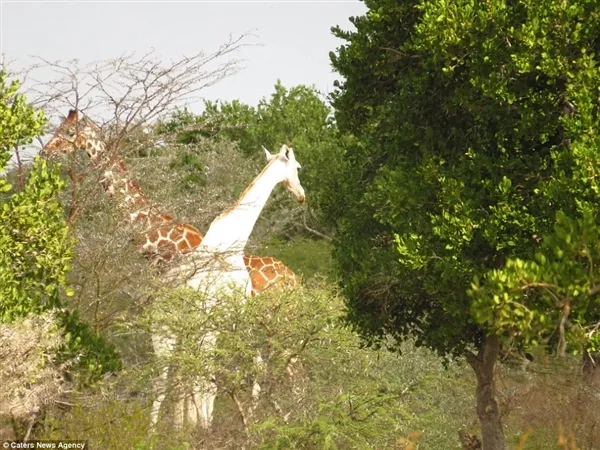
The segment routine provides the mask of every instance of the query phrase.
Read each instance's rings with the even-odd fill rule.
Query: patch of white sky
[[[255,106],[261,98],[270,96],[278,79],[287,87],[303,84],[316,87],[323,95],[329,94],[338,75],[332,70],[328,54],[344,43],[331,34],[331,27],[337,25],[346,30],[354,29],[348,18],[364,14],[368,8],[358,0],[336,1],[167,1],[52,1],[0,0],[0,52],[13,68],[24,67],[31,63],[31,56],[38,56],[51,61],[68,61],[76,59],[82,64],[114,58],[133,52],[139,56],[152,49],[163,61],[176,60],[202,51],[213,52],[231,37],[250,32],[254,35],[245,42],[256,45],[244,46],[232,56],[243,60],[241,71],[203,90],[200,94],[204,99],[230,101],[235,99]],[[199,100],[188,105],[192,112],[201,113],[204,103]]]

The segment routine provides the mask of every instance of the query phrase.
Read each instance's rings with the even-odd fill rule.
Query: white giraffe
[[[253,228],[272,191],[281,182],[293,196],[302,204],[305,200],[305,194],[298,177],[298,170],[302,166],[296,161],[293,149],[283,145],[278,154],[273,155],[263,146],[268,164],[246,189],[236,203],[213,221],[201,244],[192,252],[185,256],[181,264],[166,273],[167,279],[180,280],[185,276],[185,284],[192,289],[202,292],[206,297],[205,308],[218,307],[220,301],[240,290],[246,298],[250,296],[251,290],[250,278],[243,259],[244,251]],[[187,416],[190,424],[195,425],[199,420],[203,428],[209,428],[211,423],[216,392],[216,383],[208,377],[204,379],[197,379],[189,396],[193,400],[188,404]],[[177,342],[175,337],[164,327],[156,331],[152,338],[154,351],[157,356],[167,358],[172,355]],[[156,426],[161,404],[164,400],[169,371],[168,365],[162,371],[154,382],[155,398],[151,413],[151,430]],[[198,344],[209,350],[215,347],[217,333],[211,332],[205,335]],[[183,402],[179,402],[177,414],[183,415]],[[258,395],[259,387],[255,384],[253,391],[254,396]]]

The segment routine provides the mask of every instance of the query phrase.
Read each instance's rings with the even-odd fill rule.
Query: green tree
[[[59,321],[65,330],[66,344],[61,350],[61,358],[78,357],[82,367],[89,371],[88,375],[94,378],[108,370],[114,370],[120,366],[114,348],[77,319],[77,314],[62,307],[61,296],[74,294],[66,282],[73,253],[73,241],[69,234],[58,195],[64,185],[57,167],[50,169],[44,160],[36,157],[23,190],[15,191],[5,178],[0,178],[0,189],[3,193],[0,204],[0,321],[7,323],[26,316],[60,308]],[[41,134],[45,121],[43,113],[34,109],[18,91],[19,81],[8,83],[6,73],[0,70],[0,172],[5,170],[13,149],[31,143],[34,137]]]
[[[465,355],[477,377],[477,406],[485,450],[505,448],[499,408],[495,398],[494,367],[501,342],[509,338],[521,343],[535,341],[557,331],[559,352],[593,334],[587,327],[598,321],[598,236],[600,183],[596,174],[600,157],[598,117],[600,78],[597,52],[600,39],[600,4],[592,1],[502,1],[474,2],[365,0],[369,12],[351,20],[357,30],[348,32],[334,26],[333,33],[347,42],[330,55],[334,67],[343,78],[332,98],[339,130],[357,140],[346,149],[339,190],[329,197],[332,204],[341,204],[335,258],[351,311],[350,318],[373,341],[390,334],[399,342],[414,334],[418,342],[443,354]]]
[[[262,145],[272,148],[285,143],[292,145],[294,140],[313,142],[322,140],[331,126],[330,117],[332,112],[314,87],[299,85],[288,89],[278,80],[274,87],[274,92],[269,99],[263,97],[256,107],[242,103],[236,99],[231,102],[216,101],[205,101],[205,111],[198,117],[186,109],[176,111],[167,122],[160,125],[157,130],[160,133],[177,132],[176,141],[180,143],[193,143],[202,138],[218,136],[237,142],[243,153],[249,156],[255,156]]]
[[[261,146],[265,146],[272,152],[284,143],[295,148],[303,164],[302,181],[310,195],[309,202],[318,218],[318,224],[322,226],[330,226],[335,224],[328,218],[336,215],[322,209],[326,203],[324,196],[337,189],[337,168],[341,165],[339,147],[340,137],[332,117],[332,111],[315,88],[303,85],[287,88],[278,80],[270,97],[261,99],[256,107],[235,100],[231,102],[205,102],[205,110],[200,116],[195,116],[187,110],[178,111],[166,122],[158,127],[157,132],[161,133],[176,132],[176,142],[187,144],[198,143],[201,138],[220,137],[235,142],[245,156],[262,160]],[[187,154],[184,158],[183,164],[191,166],[200,166],[195,158]]]
[[[26,185],[22,191],[13,193],[3,204],[0,213],[0,246],[3,250],[0,256],[0,309],[2,322],[8,322],[31,313],[38,313],[58,306],[60,289],[66,287],[66,275],[72,252],[72,246],[57,195],[64,184],[56,170],[48,170],[45,161],[36,160]],[[34,109],[18,91],[19,82],[7,83],[6,74],[2,72],[0,78],[0,169],[4,170],[14,147],[30,144],[33,138],[42,132],[45,120],[42,112]],[[0,179],[0,189],[5,192],[12,191],[12,186],[4,179]]]

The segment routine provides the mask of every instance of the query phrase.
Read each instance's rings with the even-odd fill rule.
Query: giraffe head
[[[106,147],[100,136],[100,128],[86,117],[80,118],[76,110],[70,110],[68,114],[57,129],[53,137],[46,144],[39,153],[43,157],[53,157],[61,155],[73,153],[79,149],[85,150],[94,161],[99,155],[105,151]]]
[[[300,203],[304,203],[305,199],[305,192],[300,182],[298,175],[298,171],[301,167],[295,157],[293,149],[283,144],[278,154],[272,154],[263,146],[267,160],[270,166],[277,168],[278,177],[277,181],[282,183],[286,188]]]

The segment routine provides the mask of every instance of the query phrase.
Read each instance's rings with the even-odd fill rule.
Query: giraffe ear
[[[76,110],[72,109],[70,109],[68,115],[66,119],[68,121],[77,121],[78,117],[78,114]]]
[[[262,145],[263,150],[264,150],[267,161],[268,162],[272,160],[275,156],[276,155],[272,155],[264,145]]]
[[[288,145],[283,144],[280,150],[280,155],[286,158],[287,159],[291,160],[295,159],[294,155],[293,150],[292,148],[287,146]]]

